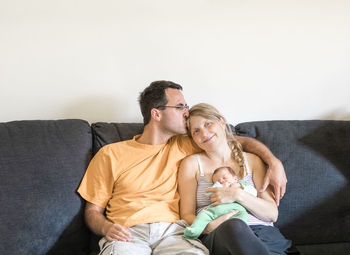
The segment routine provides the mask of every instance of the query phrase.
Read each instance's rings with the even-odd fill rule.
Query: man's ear
[[[161,118],[161,114],[160,110],[159,110],[155,108],[154,107],[151,111],[151,118],[158,122],[159,122]]]

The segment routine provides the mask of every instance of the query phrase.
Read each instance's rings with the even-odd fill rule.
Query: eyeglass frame
[[[174,108],[178,110],[181,110],[182,111],[186,109],[189,110],[189,105],[185,104],[186,105],[180,104],[176,106],[173,106],[163,105],[155,107],[156,109],[163,108],[168,108],[166,107],[170,108]]]

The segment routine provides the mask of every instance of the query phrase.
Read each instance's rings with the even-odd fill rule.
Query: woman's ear
[[[220,117],[220,123],[222,123],[225,127],[226,125],[226,121],[224,117]]]
[[[158,122],[160,121],[161,117],[161,113],[158,109],[154,108],[152,108],[151,113],[151,118]]]

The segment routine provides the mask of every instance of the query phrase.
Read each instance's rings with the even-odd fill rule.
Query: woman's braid
[[[226,135],[229,147],[230,147],[232,151],[232,155],[233,159],[237,162],[240,168],[240,169],[237,175],[240,179],[244,177],[246,174],[246,166],[244,158],[243,151],[241,144],[237,141],[231,131],[229,126],[227,126],[226,129]]]

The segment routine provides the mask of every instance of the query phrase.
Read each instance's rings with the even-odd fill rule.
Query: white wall
[[[138,93],[153,80],[165,79],[174,81],[184,85],[184,93],[189,104],[208,102],[218,107],[231,123],[255,120],[298,119],[350,119],[350,1],[346,0],[244,0],[138,0],[101,0],[97,1],[87,0],[0,0],[0,120],[80,118],[90,121],[138,122],[142,120],[137,103]]]

